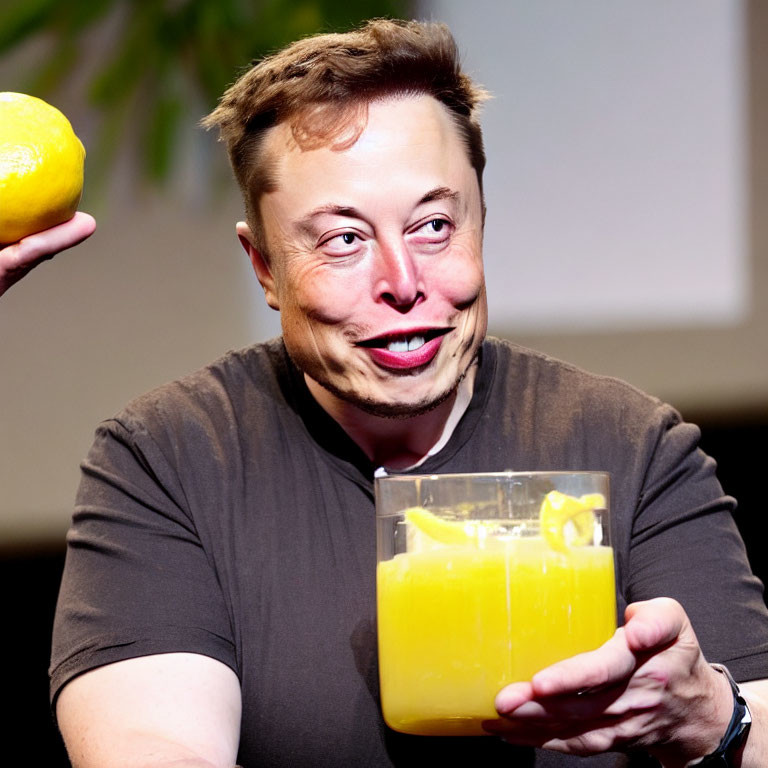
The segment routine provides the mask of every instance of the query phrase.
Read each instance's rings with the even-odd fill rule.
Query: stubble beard
[[[340,400],[356,407],[367,414],[377,417],[395,420],[405,420],[425,414],[437,408],[457,392],[459,385],[466,376],[469,370],[478,362],[481,345],[478,345],[465,369],[459,374],[455,381],[442,392],[435,396],[425,397],[418,401],[405,403],[381,401],[371,397],[364,397],[353,391],[345,390],[334,385],[330,378],[322,375],[313,376],[314,380],[330,393]]]
[[[438,407],[454,394],[465,374],[463,373],[454,384],[436,397],[426,398],[416,402],[400,403],[383,402],[369,397],[363,397],[336,387],[330,382],[320,380],[318,383],[340,400],[356,407],[368,415],[395,420],[404,420],[422,415],[431,411]]]

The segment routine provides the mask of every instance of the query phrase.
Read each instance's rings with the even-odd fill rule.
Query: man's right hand
[[[78,212],[72,219],[41,232],[30,235],[15,243],[0,247],[0,295],[26,275],[37,265],[51,258],[60,252],[78,244],[90,236],[96,228],[95,220],[89,214]]]
[[[501,690],[495,702],[501,719],[487,722],[486,729],[515,744],[537,746],[569,754],[587,756],[609,751],[645,749],[667,766],[686,766],[716,750],[733,711],[733,693],[725,677],[707,663],[687,615],[679,603],[666,597],[630,604],[625,611],[626,623],[600,648],[557,663],[536,674],[530,682],[514,683]],[[768,682],[754,681],[745,685],[753,715],[752,731],[740,766],[763,768],[767,763],[764,698]]]

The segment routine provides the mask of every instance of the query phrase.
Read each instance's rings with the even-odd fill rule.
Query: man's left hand
[[[504,688],[496,697],[496,708],[502,718],[484,723],[486,729],[515,744],[535,746],[578,755],[589,755],[610,751],[645,749],[670,767],[682,766],[715,750],[725,732],[733,710],[732,692],[726,679],[706,662],[687,616],[681,605],[672,599],[660,598],[627,606],[624,625],[599,649],[567,659],[538,672],[530,682],[514,683]]]

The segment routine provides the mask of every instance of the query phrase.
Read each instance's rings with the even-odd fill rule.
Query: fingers
[[[631,676],[637,664],[637,659],[627,645],[624,630],[619,628],[614,636],[595,651],[580,654],[553,665],[538,673],[533,677],[532,684],[536,696],[549,697],[608,688],[619,684]]]
[[[12,285],[23,277],[36,266],[43,261],[51,258],[58,253],[76,245],[94,233],[96,226],[95,220],[89,214],[77,212],[72,219],[43,231],[28,236],[13,244],[0,248],[0,295]]]
[[[509,709],[497,707],[500,714],[531,723],[558,720],[568,721],[589,720],[598,720],[605,717],[620,717],[630,712],[638,712],[652,709],[660,704],[664,690],[652,679],[623,680],[619,683],[605,688],[580,691],[573,694],[536,698],[529,698],[518,703],[505,698],[504,706],[514,705]]]
[[[674,643],[687,631],[690,625],[682,608],[675,600],[660,598],[630,605],[625,614],[627,621],[624,627],[617,630],[613,637],[596,650],[578,655],[555,664],[537,673],[532,681],[535,696],[547,697],[606,689],[623,685],[646,659]],[[502,703],[506,705],[506,699],[502,696]]]
[[[527,682],[518,682],[507,686],[498,694],[495,700],[495,706],[497,711],[501,714],[508,714],[516,710],[527,702],[531,702],[535,697],[533,686]]]
[[[544,747],[558,741],[563,745],[576,739],[583,738],[584,734],[590,732],[612,727],[614,721],[589,722],[551,718],[545,722],[508,720],[502,719],[483,721],[482,726],[488,733],[499,736],[511,743],[522,746]]]
[[[497,694],[496,707],[502,718],[484,723],[485,729],[514,743],[532,745],[577,754],[593,754],[614,748],[618,745],[643,745],[660,733],[665,739],[671,722],[677,722],[680,711],[687,711],[696,695],[686,691],[695,681],[692,671],[702,658],[694,633],[682,607],[672,599],[656,599],[630,605],[625,614],[626,624],[599,648],[552,665],[536,674],[530,683],[514,683]]]
[[[16,244],[23,256],[25,261],[36,261],[53,256],[57,253],[79,244],[95,231],[96,223],[93,217],[83,212],[77,212],[72,219],[41,232],[30,235]]]
[[[571,754],[583,756],[598,754],[620,748],[629,741],[636,741],[632,736],[648,733],[652,724],[652,715],[648,713],[640,713],[633,716],[621,719],[606,717],[588,721],[578,721],[571,719],[553,720],[547,723],[519,722],[509,721],[505,719],[486,721],[482,724],[486,731],[516,745],[531,746]]]

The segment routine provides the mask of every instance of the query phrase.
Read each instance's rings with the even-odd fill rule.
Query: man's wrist
[[[733,711],[727,729],[715,751],[690,764],[692,768],[737,768],[740,764],[740,756],[742,752],[748,735],[752,720],[750,709],[737,684],[726,667],[720,664],[712,664],[713,669],[725,676],[731,688],[733,699]]]

